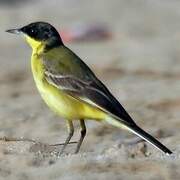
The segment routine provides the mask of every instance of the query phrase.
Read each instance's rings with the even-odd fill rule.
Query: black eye
[[[34,29],[30,29],[29,31],[29,35],[34,36],[38,35],[37,34],[37,31]]]
[[[37,32],[33,29],[30,29],[30,33],[31,35],[35,35],[36,33]]]

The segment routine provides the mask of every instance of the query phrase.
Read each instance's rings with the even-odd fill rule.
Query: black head
[[[34,22],[19,29],[15,29],[7,30],[7,32],[14,33],[22,33],[37,41],[45,42],[45,43],[48,49],[49,48],[57,46],[63,45],[63,43],[59,34],[55,28],[51,25],[49,23],[43,22]]]

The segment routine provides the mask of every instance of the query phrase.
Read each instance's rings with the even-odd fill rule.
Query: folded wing
[[[56,57],[48,56],[44,56],[43,61],[46,70],[45,75],[46,80],[52,85],[56,87],[77,99],[85,102],[97,107],[106,112],[114,116],[125,124],[130,125],[136,124],[122,106],[110,92],[103,83],[99,80],[97,78],[87,65],[78,57],[68,49],[66,49],[66,53],[64,57],[61,52],[59,59],[51,59]],[[72,68],[72,63],[73,65],[74,68]],[[69,55],[67,52],[69,50]]]

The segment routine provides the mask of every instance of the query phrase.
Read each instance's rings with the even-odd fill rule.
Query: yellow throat
[[[34,55],[34,53],[39,55],[40,54],[44,51],[45,43],[44,41],[38,41],[26,35],[25,34],[25,38],[28,44],[32,47],[33,53]]]

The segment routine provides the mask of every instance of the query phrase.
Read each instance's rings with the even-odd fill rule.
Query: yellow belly
[[[65,93],[54,86],[48,83],[44,78],[44,70],[43,65],[41,61],[41,59],[39,59],[34,56],[32,56],[32,70],[35,82],[38,89],[42,97],[48,106],[55,112],[59,115],[67,119],[81,119],[83,118],[99,120],[103,119],[106,117],[106,113],[105,113],[99,109],[80,100],[74,98]]]

